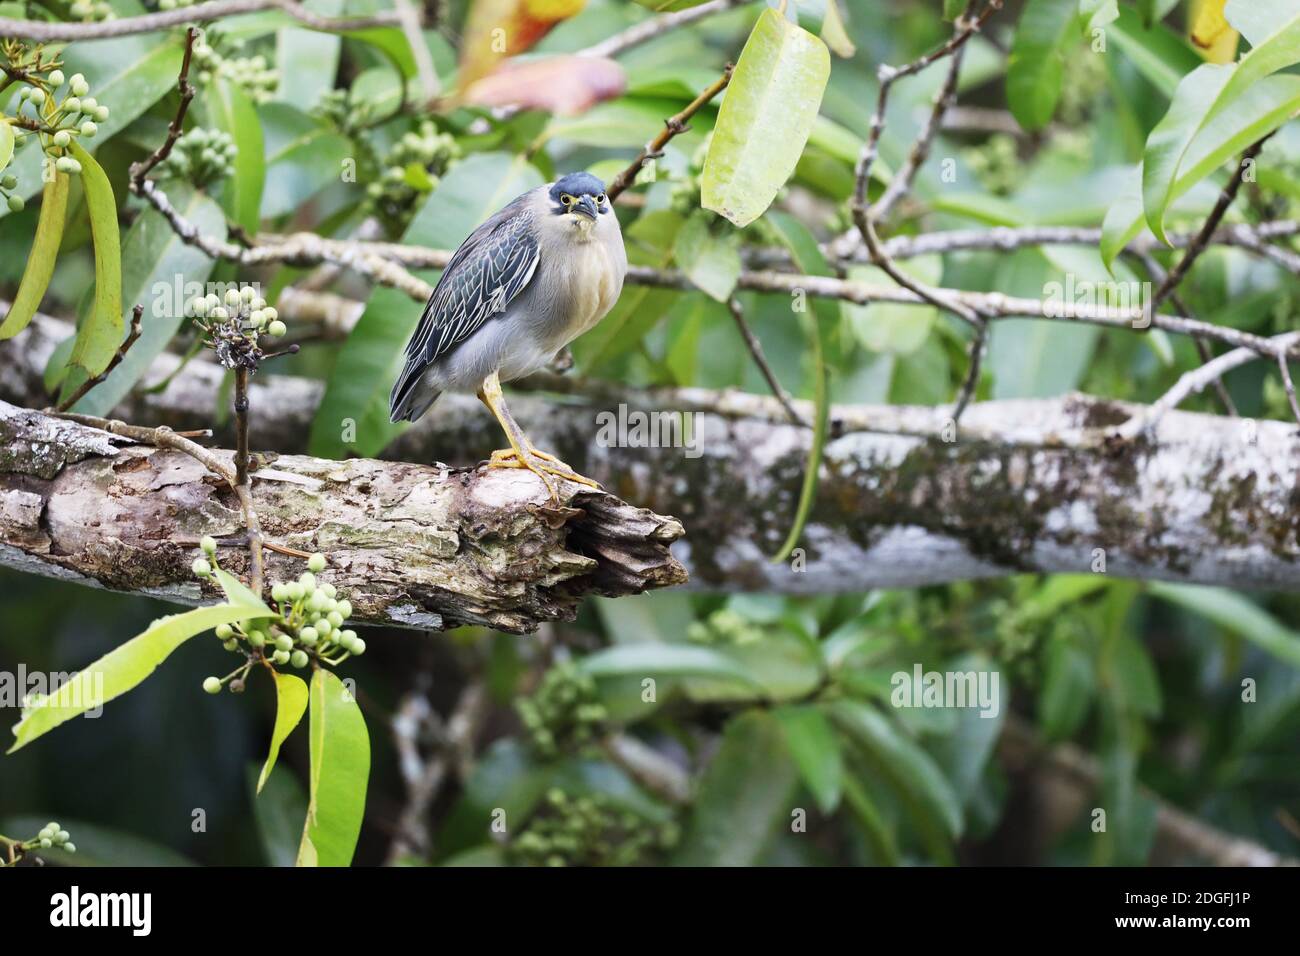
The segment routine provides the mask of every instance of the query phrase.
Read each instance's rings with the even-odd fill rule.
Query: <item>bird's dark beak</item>
[[[582,195],[574,207],[574,211],[580,212],[593,220],[597,218],[598,212],[598,207],[593,197],[589,195]]]

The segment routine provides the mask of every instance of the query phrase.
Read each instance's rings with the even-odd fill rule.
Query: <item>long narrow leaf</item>
[[[370,744],[365,723],[355,699],[337,676],[329,670],[319,668],[311,679],[309,704],[310,768],[309,803],[297,860],[298,866],[348,866],[352,860],[364,813],[370,763]]]
[[[9,312],[0,325],[0,341],[11,338],[19,333],[30,323],[48,287],[54,268],[65,225],[69,182],[68,175],[56,172],[54,180],[46,184],[33,245],[16,296]]]

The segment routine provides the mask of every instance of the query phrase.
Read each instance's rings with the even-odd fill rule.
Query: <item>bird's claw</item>
[[[536,449],[530,449],[522,454],[513,447],[493,452],[487,463],[488,468],[524,468],[531,471],[539,477],[546,486],[553,501],[559,503],[558,489],[550,476],[552,475],[597,489],[601,487],[596,481],[576,472],[557,457]]]

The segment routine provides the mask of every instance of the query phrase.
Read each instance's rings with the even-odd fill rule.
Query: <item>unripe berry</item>
[[[349,601],[345,599],[339,601],[337,610],[345,620],[352,615],[353,608]]]
[[[85,137],[93,137],[97,132],[98,127],[93,121],[85,121],[80,128],[81,134]]]
[[[64,851],[71,854],[76,852],[76,847],[74,843],[68,841],[63,847]]]
[[[218,694],[222,689],[222,683],[218,677],[210,676],[203,681],[203,690],[209,694]]]
[[[252,310],[257,311],[264,309],[266,305],[266,303],[264,299],[260,297],[254,297],[249,304]],[[229,145],[233,145],[233,143]]]
[[[48,826],[41,829],[38,833],[38,839],[52,839],[54,835],[59,831]]]
[[[299,582],[303,587],[305,592],[313,590],[315,587],[316,583],[314,574],[309,571],[300,575]]]
[[[287,332],[287,327],[284,322],[277,320],[269,323],[267,330],[268,334],[273,337],[283,337]]]
[[[66,156],[58,158],[55,165],[57,170],[64,173],[71,174],[79,171],[79,165],[73,158]]]
[[[328,600],[322,591],[316,589],[306,603],[306,607],[310,612],[320,613],[325,611],[325,605]]]
[[[278,311],[273,307],[268,306],[264,310],[267,316],[268,321],[275,321],[278,317]]]
[[[65,81],[65,76],[62,71],[56,69],[49,74],[48,79],[49,83],[54,87],[61,86]]]
[[[110,114],[110,108],[106,105],[100,105],[94,111],[95,119],[102,123],[107,120]]]
[[[200,542],[200,547],[203,552],[210,556],[215,555],[217,548],[217,541],[211,536],[204,536]]]
[[[211,309],[210,316],[215,320],[225,320],[229,318],[229,313],[224,307],[218,306]]]
[[[251,286],[245,286],[240,289],[240,296],[242,301],[246,304],[251,303],[255,297],[255,289]]]
[[[255,648],[260,648],[264,646],[266,642],[266,635],[260,631],[250,631],[248,634],[248,641],[251,646]]]
[[[32,87],[28,96],[31,102],[39,106],[44,103],[46,94],[41,88]]]
[[[52,844],[51,840],[47,838],[39,840],[39,844],[42,849],[47,849],[51,848]]]
[[[10,211],[15,213],[20,212],[25,208],[25,200],[20,196],[15,194],[8,197],[7,204]]]
[[[17,184],[17,180],[15,176],[11,175],[6,175],[0,178],[0,186],[7,190],[11,190],[15,188]]]
[[[221,304],[221,298],[214,293],[209,293],[205,298],[209,307],[209,311],[220,306]]]
[[[337,593],[335,586],[330,583],[326,582],[321,585],[321,589],[328,599],[334,599]]]
[[[288,591],[290,600],[295,602],[301,600],[306,590],[300,582],[292,582],[286,586]]]
[[[53,839],[56,844],[65,844],[70,838],[70,832],[61,829]]]
[[[82,112],[88,114],[93,112],[99,107],[96,99],[92,97],[87,97],[83,94],[79,94],[82,96],[81,103],[81,108]]]
[[[291,656],[288,651],[276,650],[272,656],[273,663],[283,665],[289,662]]]
[[[224,641],[230,639],[233,635],[233,629],[230,624],[224,623],[219,625],[215,629],[215,633],[217,638]]]
[[[321,618],[315,622],[313,626],[319,635],[323,638],[328,639],[331,634],[335,629],[331,624],[329,620],[325,618]]]
[[[283,603],[289,599],[287,586],[283,583],[275,583],[272,588],[272,596],[274,601]]]
[[[324,555],[318,552],[311,555],[308,561],[308,567],[310,571],[318,573],[324,570],[326,563]]]
[[[73,75],[70,81],[70,87],[74,95],[80,97],[84,97],[89,91],[89,86],[82,74],[78,73]]]
[[[293,649],[293,639],[287,635],[282,635],[275,637],[275,645],[278,650],[289,652]]]
[[[236,652],[240,644],[237,639],[231,638],[233,639],[228,640],[223,643],[223,647],[227,652]]]
[[[356,637],[349,648],[350,652],[355,656],[363,655],[366,649],[366,645],[363,639]]]
[[[79,98],[75,96],[71,96],[64,100],[64,110],[70,115],[77,115],[81,113],[81,102]]]
[[[336,628],[341,627],[344,621],[344,617],[337,611],[332,611],[327,615],[327,619],[332,626]]]
[[[59,147],[67,147],[71,140],[70,133],[66,130],[58,130],[53,137],[53,144]]]
[[[206,297],[197,297],[191,304],[192,310],[197,317],[206,317],[209,313],[210,307],[207,301]]]
[[[264,312],[255,309],[250,314],[249,319],[250,323],[256,328],[260,328],[265,325],[266,321]]]
[[[291,666],[300,669],[307,666],[309,659],[308,654],[302,650],[297,650],[291,653],[290,660]]]
[[[237,306],[242,302],[240,292],[236,289],[230,289],[225,294],[225,303],[230,306]]]
[[[211,566],[207,560],[200,558],[193,561],[191,568],[193,573],[200,578],[205,578],[211,575],[212,570]]]

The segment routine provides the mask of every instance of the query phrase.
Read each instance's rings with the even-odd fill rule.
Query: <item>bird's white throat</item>
[[[566,213],[564,217],[572,223],[575,238],[580,241],[591,241],[594,237],[596,220],[579,213]]]

